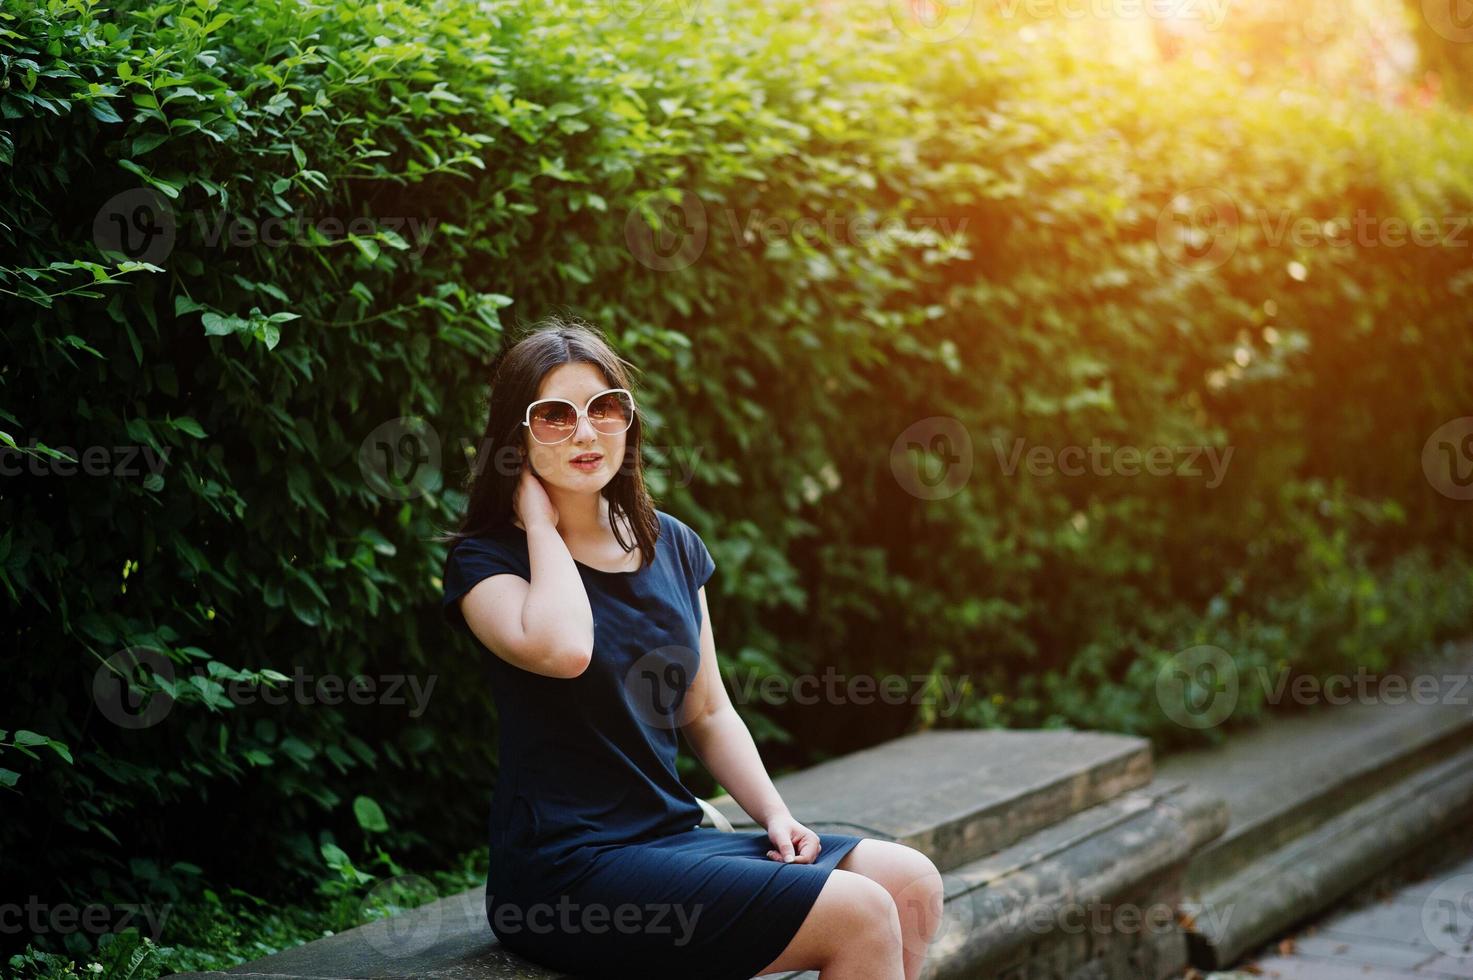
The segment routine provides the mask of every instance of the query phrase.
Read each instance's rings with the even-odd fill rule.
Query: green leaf
[[[214,312],[208,312],[201,316],[206,335],[215,335],[224,336],[244,331],[250,328],[250,322],[238,316],[223,316]]]
[[[372,833],[383,833],[389,829],[385,816],[379,804],[368,796],[361,795],[355,798],[353,805],[354,814],[361,828]]]
[[[131,147],[131,153],[135,156],[142,156],[161,145],[168,140],[167,134],[153,133],[146,133],[134,138]]]
[[[93,101],[88,104],[89,110],[94,117],[101,121],[109,123],[123,123],[121,116],[105,101]]]
[[[202,439],[206,436],[205,432],[197,421],[191,417],[186,416],[171,420],[171,424],[176,429],[198,439]]]

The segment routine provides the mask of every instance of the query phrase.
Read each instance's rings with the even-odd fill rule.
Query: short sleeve
[[[506,541],[483,537],[473,537],[459,542],[447,556],[443,578],[442,614],[446,623],[453,629],[470,631],[459,608],[459,600],[481,581],[493,575],[507,573],[516,574],[530,581],[530,568],[525,555],[520,554]]]
[[[683,533],[688,567],[692,570],[695,586],[698,589],[706,583],[714,572],[716,567],[715,561],[701,538],[692,528],[681,522],[680,527]]]

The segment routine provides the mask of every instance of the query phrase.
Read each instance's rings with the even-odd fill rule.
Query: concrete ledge
[[[1182,908],[1192,917],[1191,958],[1195,965],[1216,969],[1231,964],[1261,944],[1334,903],[1360,883],[1381,872],[1425,842],[1473,821],[1473,746],[1412,775],[1323,822],[1308,833],[1264,855],[1208,889],[1184,899]]]
[[[1157,762],[1161,778],[1187,780],[1228,800],[1233,814],[1228,830],[1194,858],[1188,877],[1189,887],[1203,891],[1268,852],[1295,839],[1351,805],[1406,778],[1408,774],[1473,741],[1473,713],[1466,704],[1354,704],[1269,720],[1257,728],[1234,735],[1227,745],[1175,754]]]
[[[1448,644],[1442,651],[1402,670],[1397,677],[1419,679],[1418,696],[1379,696],[1272,718],[1221,746],[1172,755],[1157,765],[1159,779],[1183,779],[1226,800],[1231,816],[1226,832],[1194,855],[1185,878],[1184,910],[1191,918],[1190,952],[1193,966],[1219,970],[1328,906],[1402,857],[1473,816],[1473,684],[1468,684],[1473,644]]]
[[[799,821],[900,841],[926,853],[942,872],[996,851],[1062,819],[1150,782],[1153,771],[1150,743],[1145,739],[1115,734],[1066,730],[951,730],[916,733],[783,777],[777,785],[786,803]],[[741,831],[757,827],[728,795],[710,801]]]
[[[1178,975],[1187,964],[1185,932],[1176,920],[1181,875],[1193,851],[1222,831],[1228,817],[1223,803],[1184,784],[1155,784],[1072,816],[1025,840],[942,876],[946,883],[945,914],[927,963],[927,980],[1069,976],[1084,967],[1080,976],[1160,980]],[[817,980],[815,970],[783,974],[784,980]]]

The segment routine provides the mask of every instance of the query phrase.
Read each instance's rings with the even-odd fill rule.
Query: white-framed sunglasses
[[[625,388],[610,388],[593,395],[581,410],[573,402],[560,398],[540,399],[529,404],[522,424],[530,429],[532,437],[539,443],[549,445],[561,443],[572,437],[581,418],[588,418],[593,428],[600,433],[615,434],[625,431],[632,425],[635,409],[633,395]]]

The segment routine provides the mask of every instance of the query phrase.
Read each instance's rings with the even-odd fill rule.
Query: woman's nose
[[[591,419],[585,416],[580,416],[575,427],[574,441],[579,443],[595,441],[598,433],[592,424]]]

